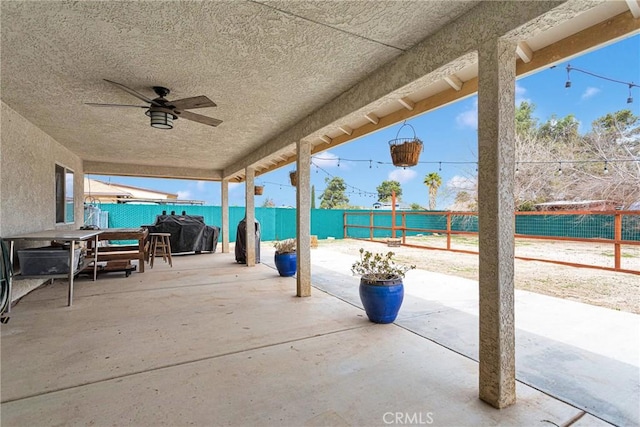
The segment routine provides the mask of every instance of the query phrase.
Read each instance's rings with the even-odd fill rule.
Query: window
[[[56,223],[74,223],[74,172],[71,170],[56,164],[55,167],[55,184],[56,206]]]

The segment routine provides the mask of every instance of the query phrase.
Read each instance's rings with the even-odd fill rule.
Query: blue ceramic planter
[[[297,253],[288,253],[278,254],[276,253],[274,258],[276,266],[280,276],[287,277],[293,276],[296,272],[297,268]]]
[[[396,318],[403,301],[404,293],[403,283],[401,277],[397,279],[382,281],[380,285],[372,285],[361,279],[359,290],[361,300],[369,320],[375,323],[392,323]]]

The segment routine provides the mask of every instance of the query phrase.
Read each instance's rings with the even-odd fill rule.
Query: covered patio
[[[33,231],[78,229],[82,224],[84,174],[101,174],[220,181],[222,214],[222,255],[212,260],[229,263],[216,269],[196,267],[134,275],[138,285],[129,292],[123,283],[112,295],[102,279],[84,288],[87,304],[65,308],[45,296],[58,287],[39,289],[33,306],[24,304],[12,314],[12,326],[51,346],[28,364],[4,362],[20,360],[21,345],[3,345],[2,413],[17,423],[50,423],[26,409],[33,398],[54,406],[57,396],[71,403],[56,410],[89,423],[88,412],[118,423],[176,420],[164,412],[179,394],[200,402],[193,410],[193,424],[210,424],[211,409],[223,415],[215,423],[279,423],[281,419],[303,423],[340,424],[376,423],[372,409],[413,401],[408,411],[429,412],[430,401],[457,402],[454,410],[435,403],[444,423],[494,424],[523,424],[550,416],[565,423],[577,411],[516,383],[513,269],[514,88],[516,78],[640,30],[639,1],[512,1],[288,2],[275,1],[179,2],[2,2],[1,114],[0,235],[5,238]],[[312,295],[309,174],[311,155],[463,98],[478,93],[478,165],[480,248],[478,365],[394,326],[375,329],[362,320],[326,314],[358,312],[316,291],[311,298],[297,299],[280,291],[293,288],[298,298]],[[267,279],[265,291],[251,279],[264,278],[265,266],[256,266],[253,241],[254,177],[294,162],[297,170],[297,229],[298,267],[296,280]],[[230,264],[228,194],[230,182],[246,183],[247,268]],[[151,129],[148,118],[159,111],[135,103],[153,95],[152,85],[171,89],[166,113],[176,117],[172,130]],[[196,391],[217,381],[249,385],[216,399]],[[179,111],[171,102],[190,99],[194,109],[203,95],[217,104],[196,111],[207,119]],[[387,372],[386,359],[399,350],[409,355],[397,368],[406,385]],[[259,404],[271,397],[282,404],[266,419],[245,407]],[[284,386],[272,391],[273,379],[295,374],[302,390]],[[335,380],[342,374],[361,370],[378,374],[354,383]],[[120,419],[106,413],[105,400],[132,406]],[[180,320],[209,309],[212,301],[222,309],[190,323]],[[168,369],[185,369],[176,385],[162,374]],[[104,336],[73,333],[93,322]],[[304,377],[312,365],[324,367],[323,376]],[[187,364],[208,365],[206,380]],[[144,344],[139,358],[126,354],[135,343]],[[147,389],[143,376],[152,376],[159,386]],[[350,406],[348,411],[326,412],[334,404]],[[123,108],[97,108],[85,104],[120,104]],[[380,384],[388,385],[392,393],[373,393]],[[382,330],[393,330],[393,338],[377,339]],[[224,332],[225,326],[242,327],[231,335]],[[136,407],[135,400],[145,394],[146,405]],[[445,388],[435,392],[427,386],[435,382]],[[341,353],[343,341],[357,343]],[[434,352],[432,360],[421,355],[424,349]],[[84,348],[95,348],[97,353],[86,355]],[[155,290],[165,279],[170,286]],[[357,404],[363,395],[369,406]],[[354,399],[340,399],[347,391]]]
[[[609,425],[584,410],[518,381],[516,385],[519,403],[499,412],[476,398],[478,362],[425,336],[462,325],[451,310],[442,314],[420,298],[410,294],[400,319],[393,325],[370,324],[361,308],[349,302],[348,294],[357,289],[357,280],[326,269],[345,257],[324,251],[314,252],[314,265],[322,276],[312,298],[296,298],[291,290],[296,279],[279,277],[273,267],[263,263],[248,271],[228,254],[177,257],[174,269],[162,263],[151,270],[128,278],[114,273],[96,282],[79,280],[74,308],[67,309],[64,282],[38,289],[20,301],[9,325],[3,325],[2,425],[305,425],[329,426],[417,425],[532,425],[544,423],[559,425]],[[590,405],[600,416],[608,405],[592,405],[586,385],[580,405]],[[426,310],[439,319],[423,323],[419,312]],[[426,288],[418,273],[406,282]],[[474,297],[456,287],[458,302]],[[551,356],[547,362],[551,371],[563,361]],[[444,298],[429,288],[430,300]],[[460,339],[475,333],[458,329]],[[624,425],[624,417],[613,418]]]

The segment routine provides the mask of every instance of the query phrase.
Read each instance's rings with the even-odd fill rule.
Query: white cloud
[[[414,170],[410,169],[395,169],[388,174],[388,179],[397,181],[401,183],[407,182],[415,178],[417,174]]]
[[[243,187],[244,187],[244,183],[234,182],[229,182],[228,186],[230,192],[242,186]]]
[[[196,188],[200,191],[206,190],[205,189],[205,187],[206,181],[196,181]]]
[[[465,111],[461,113],[456,116],[456,121],[460,127],[469,127],[477,129],[478,124],[478,120],[477,116],[478,112],[478,103],[477,98],[475,98],[472,106]]]
[[[468,191],[475,190],[476,186],[476,179],[457,175],[447,181],[446,186],[449,189],[457,191]]]
[[[178,199],[186,200],[189,200],[191,197],[191,193],[189,190],[186,190],[182,191],[177,191]]]
[[[600,92],[601,90],[597,88],[593,87],[588,87],[585,91],[581,96],[581,99],[584,100],[588,99],[594,96]]]
[[[527,102],[527,103],[531,104],[531,99],[524,96],[527,92],[526,88],[516,83],[515,90],[515,105],[518,106],[523,102]]]

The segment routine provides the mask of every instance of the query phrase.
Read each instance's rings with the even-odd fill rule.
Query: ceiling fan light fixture
[[[169,109],[161,108],[155,108],[151,107],[145,114],[150,117],[150,125],[155,128],[168,130],[173,128],[173,120],[177,118]]]

